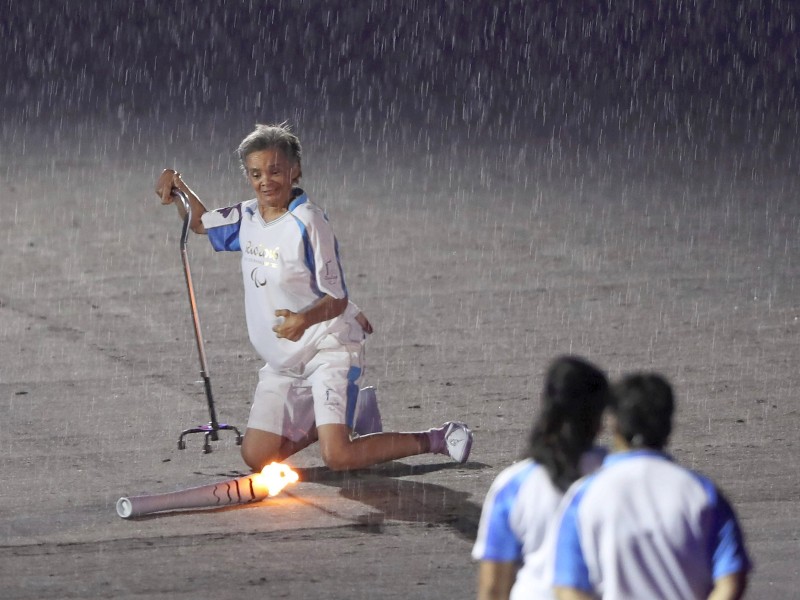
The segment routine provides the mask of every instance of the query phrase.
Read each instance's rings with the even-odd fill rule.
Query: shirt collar
[[[293,188],[292,192],[293,200],[290,201],[288,208],[289,212],[308,201],[308,195],[300,188]],[[245,211],[251,215],[255,215],[257,206],[257,202],[250,206],[245,207]]]

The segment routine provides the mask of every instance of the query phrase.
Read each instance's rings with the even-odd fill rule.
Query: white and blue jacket
[[[311,326],[297,342],[277,338],[272,328],[280,321],[274,314],[278,308],[298,312],[308,307],[326,294],[338,299],[348,297],[335,235],[323,210],[311,202],[302,190],[294,189],[295,196],[284,215],[268,223],[260,216],[256,198],[230,207],[205,212],[201,219],[215,251],[241,251],[241,266],[244,288],[246,318],[250,340],[258,353],[275,370],[293,369],[308,361],[316,352],[319,341],[328,334],[348,334],[354,324],[355,309],[333,319]],[[355,330],[363,337],[359,326]]]
[[[598,472],[577,483],[569,490],[557,535],[554,580],[555,586],[572,587],[603,598],[623,599],[646,598],[693,599],[707,597],[716,580],[726,575],[749,571],[750,564],[739,525],[730,505],[710,480],[676,464],[664,453],[648,450],[634,450],[609,455]]]

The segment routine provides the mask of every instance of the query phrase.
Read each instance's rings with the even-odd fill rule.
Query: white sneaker
[[[382,425],[382,421],[376,395],[376,391],[373,385],[360,390],[357,398],[353,421],[353,431],[358,435],[366,435],[383,431]]]
[[[466,424],[454,421],[446,424],[444,436],[445,446],[447,453],[456,461],[463,464],[468,459],[473,441],[473,434]]]

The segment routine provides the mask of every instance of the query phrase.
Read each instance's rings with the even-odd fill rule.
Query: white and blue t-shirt
[[[275,370],[293,369],[312,357],[320,340],[328,334],[349,333],[356,310],[348,310],[341,316],[309,327],[298,342],[277,338],[272,328],[281,320],[273,314],[281,308],[297,313],[311,305],[326,294],[338,299],[348,297],[334,233],[323,210],[310,201],[302,190],[294,189],[295,196],[284,215],[268,223],[261,217],[256,198],[233,206],[206,212],[201,218],[213,248],[218,251],[240,251],[247,325],[251,342],[262,358]]]
[[[550,532],[555,526],[555,519],[563,494],[552,482],[545,468],[531,459],[526,459],[510,466],[500,473],[491,486],[484,502],[477,537],[471,555],[476,560],[498,562],[517,562],[521,565],[510,598],[552,598],[552,542],[548,546],[546,540],[555,536]],[[599,467],[605,455],[605,449],[593,448],[582,457],[580,465],[581,474],[591,473]]]
[[[557,536],[554,579],[555,586],[575,588],[605,598],[623,599],[646,598],[692,599],[707,597],[716,580],[724,576],[750,570],[750,565],[740,528],[732,508],[710,480],[676,464],[665,454],[649,450],[634,450],[610,455],[597,473],[577,483],[569,490]]]

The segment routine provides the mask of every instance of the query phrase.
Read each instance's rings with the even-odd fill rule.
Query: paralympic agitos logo
[[[268,248],[262,244],[255,244],[248,239],[243,252],[250,257],[246,261],[260,263],[252,269],[250,276],[256,287],[259,288],[267,284],[267,274],[261,270],[264,268],[270,268],[277,269],[279,264],[280,256],[280,249],[278,245],[273,249]]]
[[[265,273],[259,273],[262,267],[255,267],[251,272],[251,279],[254,283],[256,288],[259,288],[267,284],[267,279]]]

